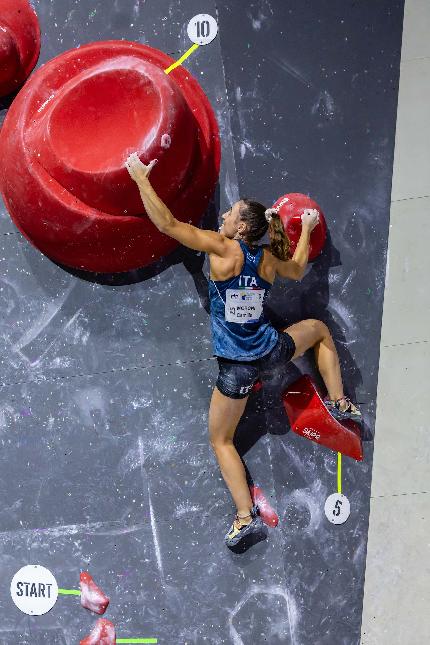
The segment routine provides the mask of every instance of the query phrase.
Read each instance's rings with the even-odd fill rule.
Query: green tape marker
[[[58,589],[58,594],[65,595],[81,595],[81,591],[79,590],[62,589]]]

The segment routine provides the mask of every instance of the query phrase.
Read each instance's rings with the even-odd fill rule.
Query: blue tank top
[[[263,311],[263,305],[272,284],[260,277],[257,270],[264,250],[260,246],[254,256],[245,242],[239,241],[244,257],[244,263],[240,275],[221,281],[209,280],[209,293],[211,312],[211,328],[214,351],[214,355],[234,360],[251,361],[268,354],[274,347],[278,339],[278,333],[268,321]]]

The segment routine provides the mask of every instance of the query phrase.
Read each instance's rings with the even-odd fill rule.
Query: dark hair
[[[284,230],[283,225],[278,213],[273,213],[269,224],[265,217],[266,207],[257,201],[247,198],[240,199],[242,203],[240,209],[240,219],[247,224],[246,241],[251,245],[263,237],[265,233],[269,230],[270,244],[270,250],[274,256],[284,261],[290,258],[290,241]]]

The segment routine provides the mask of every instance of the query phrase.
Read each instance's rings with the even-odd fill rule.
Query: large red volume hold
[[[80,577],[80,584],[81,594],[80,598],[82,607],[83,607],[97,614],[104,614],[109,604],[109,599],[97,585],[93,580],[91,575],[87,572],[81,572]]]
[[[14,91],[24,83],[37,63],[40,51],[40,28],[38,19],[34,9],[27,0],[0,0],[0,97],[6,96]]]
[[[80,641],[80,645],[115,645],[116,641],[116,635],[113,623],[106,619],[100,618],[96,623],[93,629],[89,635]]]
[[[182,65],[167,74],[163,71],[174,61],[168,55],[148,46],[126,41],[108,41],[92,43],[64,53],[50,61],[34,73],[14,101],[6,117],[0,135],[0,186],[7,207],[16,226],[33,245],[53,260],[68,266],[95,272],[122,272],[149,265],[172,251],[179,243],[158,231],[146,215],[137,186],[128,173],[125,162],[129,154],[136,151],[144,163],[159,159],[150,176],[153,187],[178,220],[197,224],[206,210],[217,182],[220,163],[220,142],[217,122],[209,101],[198,83]]]
[[[360,427],[352,420],[347,420],[340,422],[331,416],[312,380],[308,375],[304,375],[288,387],[283,396],[283,403],[289,419],[291,428],[294,432],[308,439],[359,461],[363,460],[363,453]]]
[[[314,209],[318,210],[319,216],[319,222],[312,232],[310,237],[309,254],[309,260],[315,259],[321,252],[325,244],[327,232],[327,228],[324,215],[320,207],[316,202],[306,195],[298,193],[292,193],[281,196],[275,203],[273,207],[278,213],[291,243],[290,251],[293,255],[301,234],[302,228],[301,216],[305,209]]]

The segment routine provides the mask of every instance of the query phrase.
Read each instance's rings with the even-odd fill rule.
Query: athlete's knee
[[[326,324],[320,320],[316,319],[309,319],[309,322],[312,327],[313,331],[315,335],[316,342],[318,342],[330,336],[330,331]]]
[[[227,436],[223,433],[221,433],[215,429],[211,430],[209,427],[209,442],[211,447],[214,452],[216,452],[226,446],[232,444],[233,441],[231,437]]]
[[[209,415],[208,431],[209,437],[209,442],[211,447],[215,451],[224,445],[232,441],[231,436],[230,428],[228,426],[219,423],[219,420],[210,418],[212,417]]]

